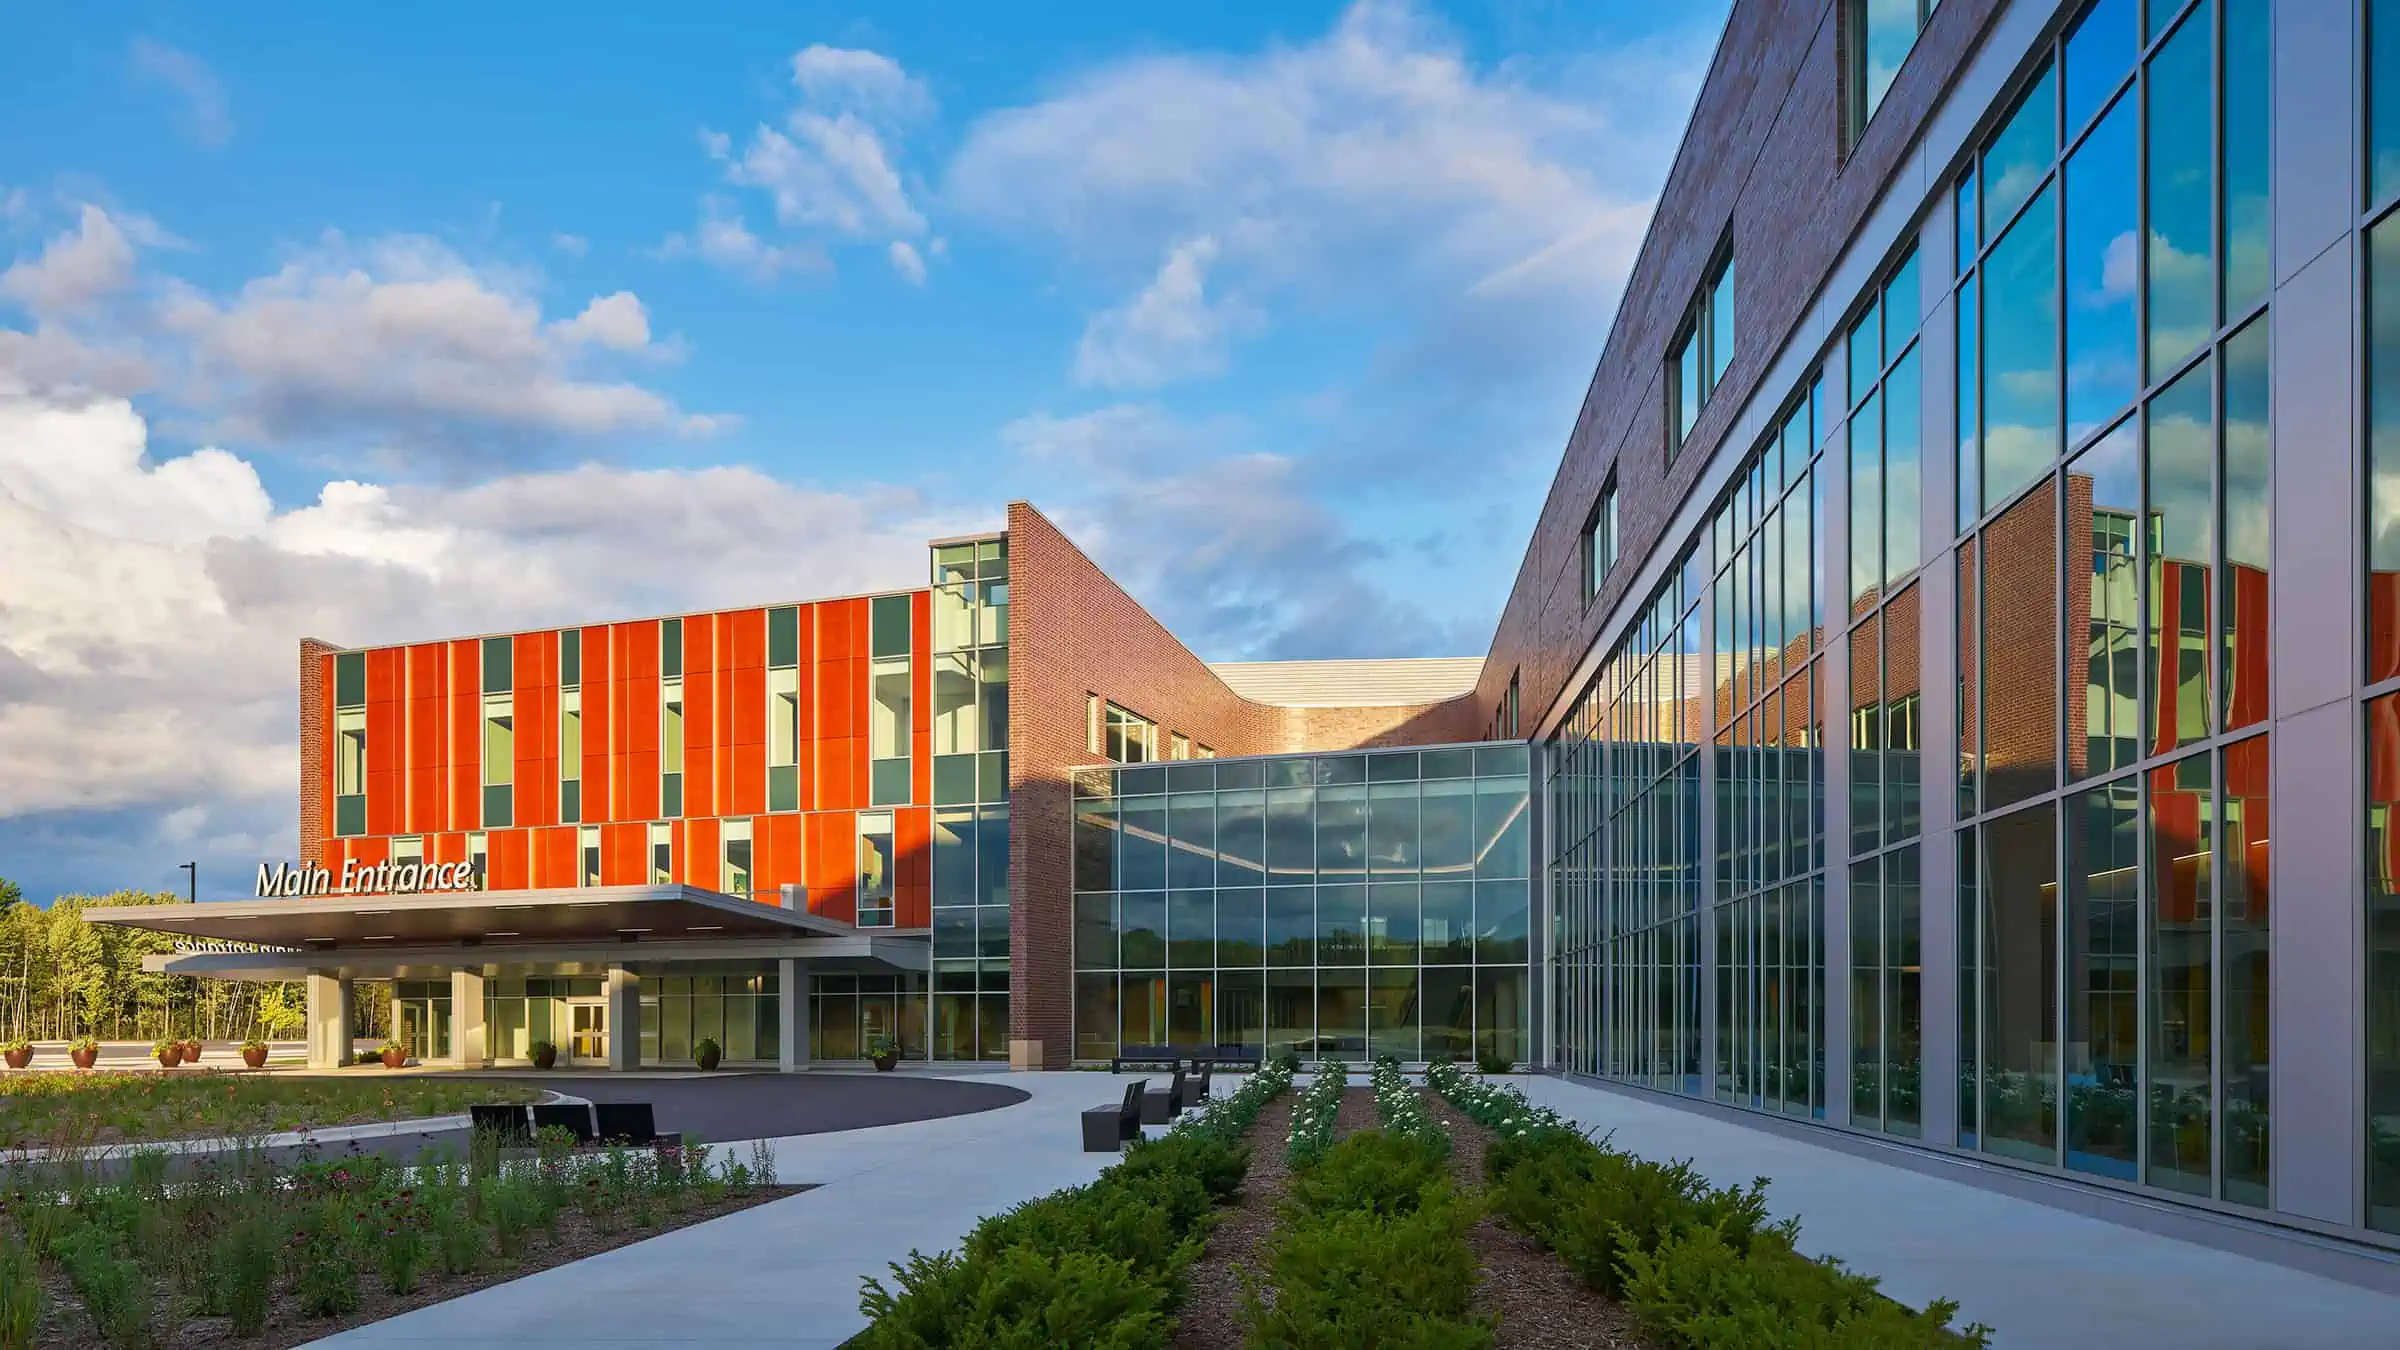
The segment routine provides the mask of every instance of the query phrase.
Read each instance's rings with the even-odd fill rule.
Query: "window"
[[[911,635],[911,595],[876,596],[871,605],[871,672],[872,706],[870,711],[871,803],[878,805],[905,804],[911,800]]]
[[[1939,0],[1843,0],[1843,66],[1846,144],[1855,144],[1884,97]]]
[[[721,875],[722,879],[721,890],[728,895],[748,896],[752,889],[752,823],[746,819],[724,821],[722,829],[721,844],[722,856]]]
[[[512,823],[512,792],[514,751],[513,694],[485,694],[483,701],[484,753],[483,823],[488,827],[506,827]]]
[[[1517,739],[1520,735],[1520,672],[1514,671],[1496,706],[1486,739],[1495,740]]]
[[[1158,759],[1157,728],[1154,723],[1112,702],[1104,705],[1105,722],[1100,750],[1109,760],[1119,763],[1141,763]]]
[[[650,885],[667,885],[673,882],[672,827],[664,822],[653,822],[648,828],[650,863]]]
[[[367,771],[367,749],[365,702],[365,653],[348,652],[335,655],[335,789],[336,795],[334,833],[339,837],[365,834],[365,798]]]
[[[1187,760],[1191,758],[1191,740],[1181,733],[1171,733],[1171,758],[1178,760]]]
[[[1734,269],[1729,244],[1722,245],[1705,283],[1693,301],[1673,347],[1670,362],[1670,461],[1687,438],[1701,411],[1729,365],[1734,346]]]
[[[894,921],[895,857],[892,814],[886,812],[861,812],[858,818],[859,841],[858,860],[857,927],[890,927]]]
[[[1604,486],[1583,531],[1582,540],[1582,601],[1587,606],[1599,595],[1602,584],[1617,559],[1617,485],[1613,471]]]
[[[601,829],[587,825],[578,830],[579,872],[579,886],[588,888],[601,885],[602,863]]]
[[[1206,745],[1195,745],[1193,758],[1204,760],[1210,760],[1217,758],[1217,753],[1213,748]]]
[[[580,820],[581,754],[581,691],[578,687],[562,689],[560,693],[560,819],[562,823],[574,823]]]
[[[488,874],[488,838],[484,831],[475,831],[468,834],[468,859],[475,889],[479,891],[486,889]]]
[[[683,621],[679,618],[661,620],[661,719],[660,724],[661,814],[668,817],[681,816],[684,758]]]
[[[790,811],[799,809],[799,781],[798,754],[801,741],[797,668],[781,668],[768,671],[768,807],[770,811]]]

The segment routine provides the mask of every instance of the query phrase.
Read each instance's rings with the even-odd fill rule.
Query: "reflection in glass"
[[[2224,538],[2221,589],[2223,641],[2218,666],[2226,730],[2237,730],[2266,719],[2270,687],[2269,570],[2272,551],[2272,509],[2273,467],[2269,411],[2268,324],[2262,316],[2231,338],[2222,349],[2223,406],[2222,453]]]
[[[2044,803],[1985,824],[1976,832],[1982,851],[1983,913],[1977,928],[1985,962],[1982,1122],[1984,1150],[2043,1163],[2055,1162],[2058,1144],[2057,1017],[2057,934],[2054,805]]]
[[[1168,904],[1168,966],[1180,969],[1206,969],[1216,965],[1214,940],[1215,910],[1212,891],[1204,890],[1177,890],[1170,893]]]
[[[1979,324],[1977,314],[1978,279],[1971,278],[1959,289],[1956,315],[1955,440],[1956,531],[1963,532],[1981,517],[1983,506],[1983,476],[1980,448],[1980,413],[1978,395],[1982,381],[1978,355]]]
[[[1223,886],[1251,886],[1261,884],[1264,878],[1264,793],[1254,789],[1219,792],[1217,800],[1218,885]]]
[[[1850,875],[1851,961],[1851,1122],[1862,1129],[1882,1128],[1882,1085],[1884,1061],[1881,984],[1883,922],[1879,859],[1869,859],[1853,864]]]
[[[2135,0],[2100,0],[2084,13],[2067,39],[2063,58],[2065,125],[2070,139],[2117,88],[2131,71],[2141,44],[2137,36]]]
[[[1168,799],[1171,841],[1169,857],[1169,885],[1173,887],[1208,887],[1216,884],[1215,805],[1213,794],[1203,792],[1174,795]]]
[[[2068,159],[2065,178],[2066,356],[2067,439],[2071,445],[2123,409],[2139,388],[2135,307],[2137,219],[2137,108],[2132,98],[2119,101]]]
[[[1121,829],[1116,840],[1117,888],[1123,890],[1162,890],[1166,883],[1166,805],[1163,797],[1137,797],[1119,800],[1118,807]]]
[[[1419,863],[1419,785],[1413,782],[1376,784],[1369,791],[1368,857],[1371,870],[1378,875],[1416,875]]]
[[[1850,419],[1848,430],[1850,477],[1850,598],[1854,609],[1872,603],[1884,577],[1883,546],[1882,421],[1878,397],[1871,393]]]
[[[2226,747],[2223,762],[2222,820],[2217,839],[2223,1030],[2224,1081],[2222,1095],[2223,1199],[2261,1207],[2268,1202],[2269,1158],[2270,845],[2269,740],[2263,734]]]
[[[1366,887],[1359,885],[1321,885],[1317,892],[1317,956],[1319,966],[1364,965],[1366,957]]]
[[[2031,196],[2057,153],[2056,93],[2051,70],[2045,69],[1985,151],[1983,163],[1983,186],[1985,234],[1996,235],[2020,205]]]
[[[2217,272],[2212,244],[2215,196],[2212,140],[2212,20],[2208,0],[2201,0],[2151,61],[2145,88],[2148,100],[2148,234],[2146,255],[2149,377],[2156,380],[2214,331]]]
[[[1849,400],[1855,407],[1873,388],[1883,367],[1880,304],[1871,299],[1866,309],[1851,327],[1847,343],[1849,382],[1847,390]],[[1736,533],[1747,528],[1747,522],[1736,518]]]
[[[1891,600],[1883,615],[1884,648],[1881,708],[1884,788],[1885,842],[1894,842],[1919,832],[1921,811],[1921,756],[1919,648],[1922,589],[1913,585]]]
[[[1315,790],[1310,788],[1274,788],[1268,791],[1265,837],[1267,867],[1271,878],[1297,880],[1313,877],[1316,870],[1314,811]]]
[[[1978,573],[1976,565],[1977,539],[1970,538],[1958,544],[1957,583],[1957,639],[1958,818],[1972,818],[1979,810],[1982,730],[1976,636],[1978,628]]]
[[[1406,969],[1377,969],[1371,973],[1367,999],[1368,1023],[1368,1053],[1375,1057],[1390,1056],[1407,1063],[1420,1060],[1420,974],[1413,966]]]
[[[1882,960],[1883,958],[1885,1130],[1913,1138],[1921,1132],[1922,1026],[1920,911],[1921,896],[1919,851],[1913,844],[1884,855]]]
[[[2148,773],[2151,869],[2149,933],[2152,992],[2147,1082],[2151,1117],[2148,1181],[2152,1184],[2203,1195],[2211,1191],[2214,988],[2211,956],[2215,882],[2211,854],[2214,811],[2210,756],[2202,753]]]
[[[1317,792],[1316,811],[1317,873],[1324,879],[1363,879],[1365,872],[1366,790],[1362,784],[1321,787]]]
[[[1980,854],[1977,848],[1975,827],[1962,829],[1957,836],[1958,889],[1958,1003],[1960,1014],[1958,1048],[1960,1071],[1957,1142],[1961,1148],[1978,1149],[1980,1129],[1980,1088],[1981,1014],[1987,977],[1985,956],[1979,941]]]
[[[1419,958],[1419,887],[1414,883],[1379,883],[1371,886],[1367,924],[1369,959],[1372,964],[1418,964]]]
[[[1851,635],[1849,668],[1852,691],[1850,711],[1852,853],[1862,853],[1875,849],[1881,841],[1883,780],[1881,752],[1884,744],[1884,709],[1881,702],[1882,612],[1870,615]]]
[[[2367,96],[2368,204],[2383,202],[2400,192],[2400,22],[2394,21],[2390,0],[2375,0],[2368,7]]]
[[[1998,809],[2054,787],[2057,775],[2057,718],[2060,693],[2059,638],[2054,589],[2059,546],[2055,478],[2051,478],[1996,519],[1982,534],[1980,703],[1983,709],[1984,810]]]
[[[1311,886],[1276,886],[1266,889],[1267,963],[1278,966],[1308,966],[1315,962],[1315,893]]]
[[[2400,1234],[2400,693],[2372,700],[2367,706],[2366,998],[2368,1175],[2367,1220],[2369,1227]]]
[[[1998,503],[2038,477],[2059,455],[2059,310],[2056,224],[2047,189],[1994,249],[1985,267],[1983,305],[1984,504]]]
[[[2076,778],[2132,765],[2140,753],[2141,626],[2141,476],[2137,423],[2130,417],[2077,457],[2068,470],[2070,513],[2088,517],[2088,528],[2071,531],[2069,538],[2088,539],[2089,555],[2069,571],[2076,581],[2069,597],[2070,621],[2082,620],[2084,680],[2082,723],[2070,744],[2069,777]]]
[[[1271,969],[1266,973],[1267,1053],[1271,1058],[1288,1050],[1310,1056],[1314,1055],[1315,1012],[1315,978],[1313,970],[1304,969]]]
[[[2386,218],[2369,232],[2367,402],[2369,450],[2368,513],[2368,681],[2378,681],[2400,676],[2400,214]],[[2400,83],[2400,36],[2378,40],[2393,43],[2394,61],[2387,78]],[[2400,142],[2385,149],[2400,173]],[[2373,25],[2373,29],[2400,32],[2400,22]],[[2400,105],[2400,91],[2387,101]]]
[[[1885,417],[1884,469],[1882,478],[1884,563],[1882,580],[1886,592],[1916,568],[1921,558],[1921,508],[1920,449],[1922,441],[1919,348],[1913,346],[1892,368],[1884,387]]]
[[[2225,29],[2222,91],[2225,252],[2223,261],[2226,316],[2229,320],[2265,297],[2270,283],[2272,114],[2270,93],[2272,0],[2223,0]]]
[[[2147,484],[2153,555],[2150,559],[2148,665],[2151,697],[2148,730],[2153,750],[2160,753],[2207,737],[2213,719],[2209,661],[2213,562],[2216,553],[2214,499],[2215,439],[2209,366],[2203,361],[2149,403],[2147,433]]]
[[[1257,967],[1264,961],[1264,900],[1262,891],[1246,889],[1226,889],[1215,892],[1216,964],[1221,967]]]
[[[2066,813],[2069,893],[2066,928],[2069,996],[2066,1059],[2068,1168],[2134,1181],[2137,1144],[2139,882],[2138,791],[2129,779],[2068,798]]]
[[[1364,1060],[1366,1052],[1366,970],[1362,969],[1320,969],[1317,973],[1317,1032],[1311,1057],[1353,1061]]]

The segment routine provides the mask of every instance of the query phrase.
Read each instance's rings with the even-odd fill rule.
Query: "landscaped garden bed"
[[[1166,1345],[1173,1336],[1186,1272],[1198,1258],[1220,1207],[1239,1193],[1250,1161],[1244,1138],[1265,1109],[1291,1082],[1289,1065],[1269,1065],[1225,1097],[1185,1117],[1158,1140],[1139,1140],[1097,1180],[1023,1204],[980,1223],[958,1250],[928,1257],[918,1251],[892,1268],[893,1286],[869,1278],[860,1303],[871,1325],[849,1344],[862,1347]]]
[[[436,1147],[409,1167],[372,1155],[277,1165],[255,1151],[174,1169],[163,1152],[136,1153],[122,1179],[98,1183],[95,1170],[75,1161],[12,1164],[0,1185],[0,1347],[290,1346],[797,1192],[774,1182],[772,1152],[755,1147],[747,1160],[702,1146],[574,1152],[555,1134],[529,1159],[503,1161],[493,1141],[481,1138],[467,1154]]]
[[[1483,1164],[1488,1197],[1497,1212],[1548,1248],[1587,1286],[1630,1311],[1641,1333],[1657,1345],[1695,1350],[1790,1347],[1811,1350],[1938,1350],[1986,1344],[1987,1327],[1951,1328],[1955,1305],[1940,1300],[1918,1313],[1878,1293],[1875,1279],[1797,1253],[1798,1220],[1768,1220],[1763,1177],[1748,1188],[1716,1188],[1686,1163],[1666,1164],[1633,1156],[1586,1137],[1571,1121],[1530,1103],[1519,1091],[1437,1065],[1427,1079],[1457,1112],[1487,1131]]]
[[[141,1072],[12,1072],[0,1078],[0,1154],[28,1149],[69,1149],[122,1143],[255,1135],[384,1121],[464,1114],[471,1103],[529,1103],[543,1094],[523,1084],[432,1076],[316,1077],[208,1070]]]

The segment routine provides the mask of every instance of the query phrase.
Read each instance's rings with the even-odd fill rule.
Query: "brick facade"
[[[1482,724],[1471,695],[1428,706],[1283,709],[1241,698],[1031,505],[1017,501],[1007,509],[1010,559],[1010,892],[1012,905],[1011,1062],[1021,1067],[1065,1068],[1072,1060],[1072,769],[1106,761],[1089,750],[1087,700],[1093,693],[1159,723],[1161,737],[1180,732],[1226,756],[1478,740]]]
[[[1760,388],[1893,174],[1908,164],[1927,113],[1993,19],[1993,0],[1946,0],[1934,12],[1864,135],[1845,157],[1842,147],[1838,3],[1735,5],[1497,628],[1476,697],[1487,717],[1517,673],[1528,735],[1542,727],[1554,707],[1577,692],[1569,683],[1653,548],[1678,543],[1661,536],[1755,395],[1779,399],[1788,391]],[[1735,341],[1730,365],[1680,450],[1667,453],[1667,351],[1721,241],[1730,233],[1735,264]],[[1580,530],[1612,469],[1617,477],[1620,563],[1588,606],[1580,593]]]
[[[298,857],[309,865],[321,865],[329,829],[331,767],[328,761],[332,701],[331,668],[334,645],[309,637],[300,643],[299,716]]]

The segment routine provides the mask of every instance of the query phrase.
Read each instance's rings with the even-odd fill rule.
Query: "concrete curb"
[[[150,1150],[172,1156],[190,1156],[229,1152],[245,1147],[276,1148],[334,1144],[420,1133],[433,1133],[471,1129],[470,1115],[451,1115],[272,1133],[254,1138],[221,1137],[179,1140],[117,1143],[66,1153],[43,1149],[0,1154],[0,1160],[33,1162],[52,1161],[64,1156],[107,1161]],[[545,1089],[545,1098],[537,1104],[591,1105],[589,1100]]]

